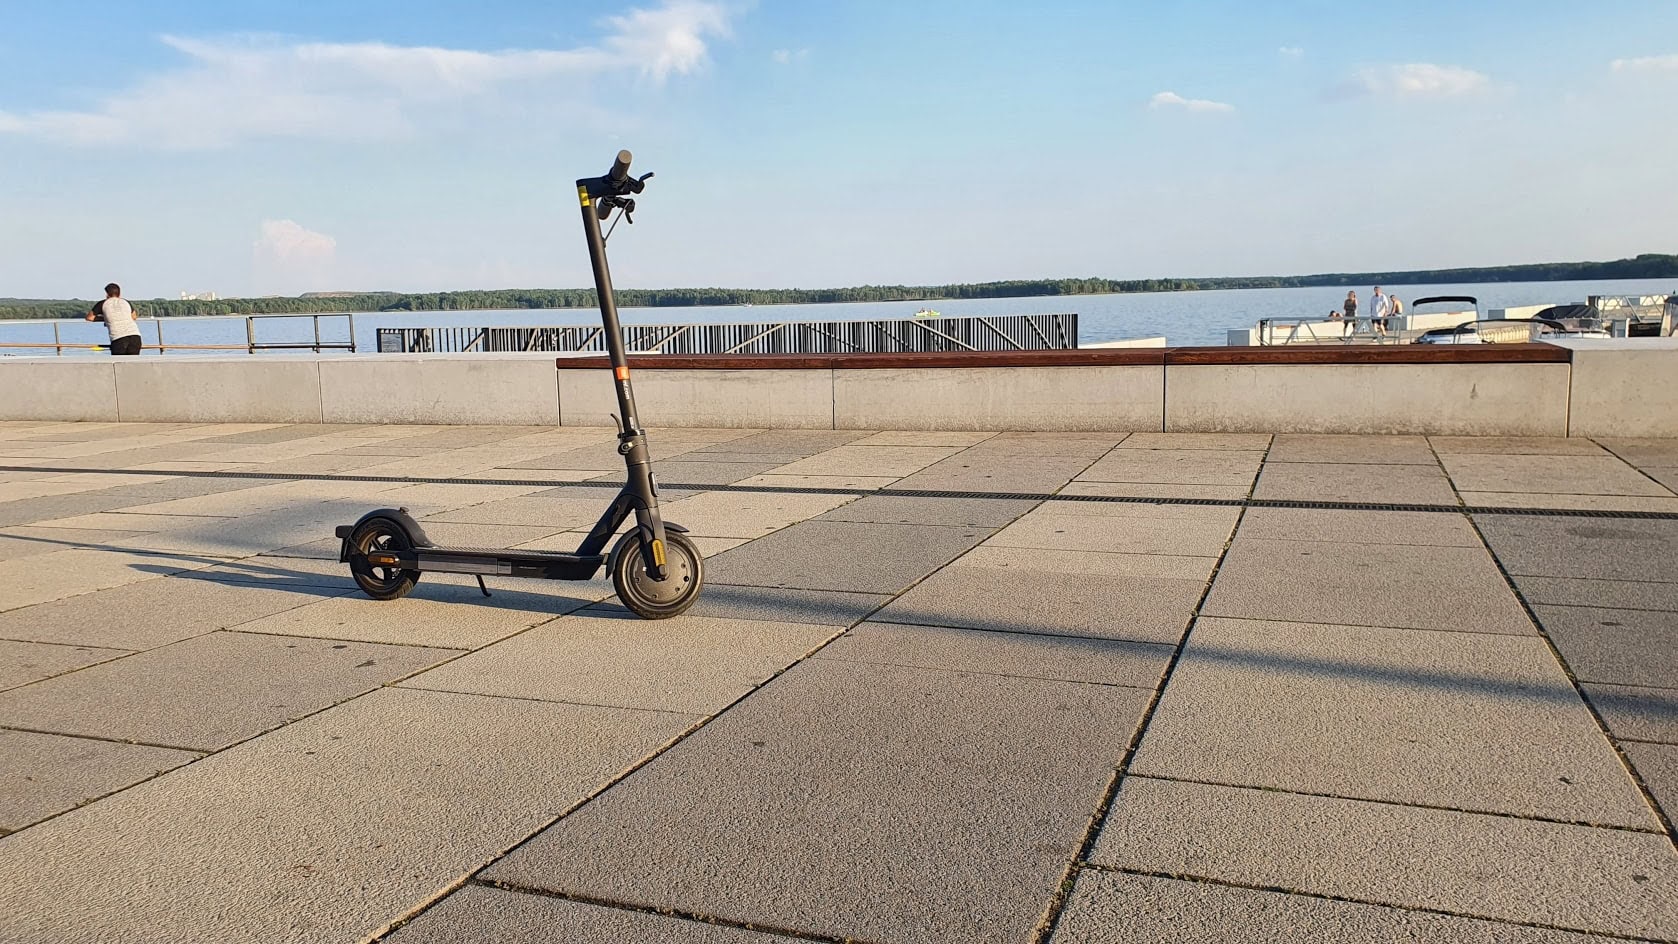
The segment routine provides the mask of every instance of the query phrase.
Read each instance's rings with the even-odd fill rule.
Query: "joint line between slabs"
[[[1093,810],[1078,848],[1067,864],[1058,887],[1045,908],[1032,939],[1033,944],[1046,944],[1055,933],[1071,895],[1079,869],[1088,862],[1124,780],[1185,650],[1193,630],[1243,522],[1246,508],[1242,507],[1169,660],[1126,748]],[[1273,436],[1260,460],[1261,471],[1275,442]],[[1254,475],[1254,489],[1259,476]]]
[[[1469,516],[1469,524],[1491,557],[1501,576],[1541,638],[1575,694],[1586,708],[1606,742],[1641,795],[1647,807],[1664,831],[1670,843],[1678,850],[1678,827],[1662,808],[1652,791],[1613,734],[1602,714],[1589,697],[1576,675],[1534,610],[1473,518]]]
[[[663,909],[581,894],[549,890],[490,880],[470,879],[466,884],[478,887],[590,905],[646,915],[756,932],[799,940],[819,942],[823,944],[867,944],[862,939],[834,937],[753,922],[747,922],[681,909]]]
[[[1269,793],[1366,803],[1394,807],[1429,810],[1571,826],[1628,832],[1644,835],[1663,836],[1665,831],[1656,828],[1628,826],[1582,820],[1568,820],[1555,817],[1521,814],[1426,803],[1378,799],[1350,795],[1253,784],[1245,784],[1161,774],[1133,773],[1127,775],[1135,778],[1174,783],[1251,790]]]
[[[1085,862],[1084,867],[1093,871],[1200,884],[1243,890],[1283,894],[1334,902],[1374,907],[1395,911],[1429,914],[1541,930],[1583,934],[1607,939],[1640,942],[1654,941],[1667,942],[1678,941],[1672,938],[1647,938],[1616,932],[1586,929],[1475,914],[1419,905],[1405,905],[1294,888],[1247,883],[1190,873],[1173,873],[1122,866],[1113,866]]]

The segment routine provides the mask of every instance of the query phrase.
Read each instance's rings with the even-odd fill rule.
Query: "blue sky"
[[[1331,3],[895,2],[646,2],[624,5],[482,0],[469,5],[416,0],[0,3],[0,296],[87,297],[115,278],[136,298],[211,290],[227,295],[342,289],[434,290],[588,284],[569,181],[601,170],[620,146],[636,151],[638,169],[657,171],[634,226],[613,243],[618,285],[818,286],[1098,275],[1123,278],[1391,269],[1568,260],[1678,251],[1672,220],[1678,217],[1678,4],[1664,1]]]

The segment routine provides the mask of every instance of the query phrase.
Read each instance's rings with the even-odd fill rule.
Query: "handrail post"
[[[254,354],[256,349],[254,337],[254,316],[246,315],[247,339],[247,353]]]
[[[349,338],[349,351],[354,354],[356,350],[356,342],[354,318],[354,313],[347,314]]]
[[[55,354],[57,356],[62,356],[62,350],[63,346],[61,341],[60,330],[61,325],[57,320],[53,320],[53,327]]]
[[[164,343],[162,331],[162,319],[154,317],[153,320],[157,336],[158,344],[158,352],[160,356],[164,354],[166,350]]]
[[[313,324],[314,342],[313,352],[319,355],[321,342],[320,333],[319,314],[314,314],[311,319]]]

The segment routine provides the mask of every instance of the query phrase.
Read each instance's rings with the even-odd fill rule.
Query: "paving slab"
[[[875,490],[882,489],[899,481],[898,477],[888,476],[838,476],[762,474],[745,479],[733,484],[756,487],[841,489],[849,491],[856,490]]]
[[[291,424],[273,426],[262,429],[252,429],[225,435],[207,437],[200,441],[210,443],[255,444],[271,444],[313,438],[326,435],[350,433],[376,429],[376,427],[335,424]]]
[[[1640,470],[1669,491],[1678,492],[1678,467],[1661,467],[1659,468],[1647,468]]]
[[[1126,437],[1119,445],[1120,449],[1216,450],[1251,451],[1263,452],[1268,449],[1272,438],[1271,434],[1243,433],[1170,433],[1158,432],[1148,433],[1138,432]]]
[[[931,490],[1009,492],[1033,494],[1052,493],[1062,487],[1090,464],[1092,458],[1084,456],[987,455],[975,447],[902,479],[890,488]]]
[[[0,940],[60,944],[120,940],[320,942],[365,940],[543,825],[692,723],[684,716],[385,688],[0,841],[0,881],[10,890],[8,908],[0,911]]]
[[[77,645],[54,645],[5,638],[4,619],[0,616],[0,690],[9,689],[70,672],[76,669],[129,655],[128,650]]]
[[[199,579],[231,585],[253,585],[284,590],[315,588],[343,590],[358,590],[347,565],[338,561],[336,550],[328,557],[295,557],[276,554],[252,556],[177,575],[177,579]]]
[[[683,461],[679,459],[657,461],[656,472],[660,483],[699,485],[723,485],[732,484],[770,471],[786,464],[786,460],[730,462],[718,461]]]
[[[1505,944],[1516,940],[1529,944],[1605,944],[1600,936],[1525,927],[1484,920],[1225,885],[1086,869],[1081,872],[1052,939],[1053,944],[1169,944],[1176,942],[1216,941],[1222,944],[1272,944],[1281,940],[1298,944],[1386,944],[1400,940],[1412,944]]]
[[[1465,506],[1478,509],[1563,509],[1602,512],[1652,512],[1664,514],[1678,514],[1678,497],[1554,494],[1508,492],[1483,492],[1461,491],[1460,496]]]
[[[1488,554],[1481,548],[1389,546],[1335,542],[1279,541],[1238,537],[1229,549],[1203,610],[1204,615],[1302,622],[1525,635],[1535,635],[1534,628]]]
[[[112,539],[117,540],[132,539],[142,532],[76,532],[58,529],[21,526],[7,529],[0,533],[0,561],[10,561],[75,548],[97,547],[103,540]]]
[[[688,612],[695,616],[729,619],[803,623],[832,626],[850,626],[877,610],[893,597],[883,594],[724,585],[708,578],[700,598]],[[589,612],[604,609],[621,609],[614,599],[589,607]]]
[[[199,758],[200,753],[33,732],[0,729],[0,815],[0,835],[15,831]]]
[[[1249,497],[1251,486],[1185,485],[1146,483],[1112,483],[1075,480],[1066,484],[1058,493],[1064,495],[1089,495],[1134,498],[1183,499],[1213,499],[1238,503]]]
[[[1523,597],[1530,603],[1625,609],[1639,609],[1678,612],[1678,583],[1557,577],[1517,576],[1515,581]]]
[[[1092,481],[1181,485],[1213,485],[1247,487],[1251,485],[1263,460],[1264,452],[1202,449],[1128,449],[1121,446],[1101,458],[1077,475],[1079,481]]]
[[[0,637],[72,646],[97,646],[128,650],[151,649],[216,630],[230,628],[270,615],[344,594],[349,586],[326,587],[283,571],[259,571],[248,565],[244,573],[266,578],[262,584],[219,579],[228,572],[212,569],[140,582],[132,585],[68,597],[0,614]],[[338,569],[347,576],[347,565],[337,565]]]
[[[1663,810],[1669,823],[1678,823],[1678,745],[1635,742],[1628,742],[1621,745],[1655,801]]]
[[[1678,744],[1678,688],[1651,688],[1587,682],[1580,686],[1615,738]]]
[[[1510,574],[1678,583],[1678,521],[1622,519],[1607,520],[1580,518],[1484,514],[1474,518],[1492,550]]]
[[[728,451],[778,453],[798,453],[807,457],[872,436],[872,431],[852,430],[766,430],[757,432],[741,431],[745,434],[700,447],[704,451]]]
[[[848,631],[815,654],[813,658],[898,666],[1154,689],[1174,651],[1174,646],[930,626],[866,622]]]
[[[1437,465],[1437,459],[1424,436],[1396,435],[1282,434],[1274,436],[1266,463],[1349,463]]]
[[[475,649],[583,607],[614,593],[608,581],[542,581],[501,578],[491,584],[492,597],[484,598],[474,580],[459,575],[425,574],[411,594],[398,600],[376,601],[357,593],[329,599],[242,624],[239,629],[257,633],[461,649]]]
[[[715,713],[834,637],[839,627],[683,615],[667,620],[647,621],[627,613],[590,612],[565,617],[408,679],[404,686],[436,690],[706,715]]]
[[[1465,916],[1541,924],[1564,929],[1667,939],[1678,926],[1678,859],[1665,835],[1252,789],[1129,778],[1123,783],[1091,859],[1110,866],[1410,908],[1427,908]]]
[[[692,920],[468,884],[384,940],[397,944],[464,944],[491,941],[501,944],[550,944],[557,939],[571,944],[785,944],[788,938]]]
[[[1463,491],[1672,497],[1672,493],[1640,472],[1613,456],[1563,455],[1481,455],[1458,454],[1441,456],[1441,461],[1457,488]]]
[[[1588,439],[1577,437],[1448,436],[1429,436],[1428,440],[1437,454],[1442,457],[1457,455],[1556,456],[1585,456],[1604,457],[1609,454],[1600,446]]]
[[[1137,577],[1183,579],[1206,583],[1217,563],[1217,557],[1207,556],[1112,553],[1007,547],[985,544],[974,548],[952,564],[951,568],[996,568],[1022,572],[1077,575],[1098,580],[1104,578]]]
[[[837,937],[913,942],[1026,940],[1077,847],[1085,825],[1150,696],[1138,689],[818,660],[803,663],[485,872],[492,880]]]
[[[887,430],[852,441],[849,445],[868,446],[956,447],[966,448],[983,442],[996,436],[996,432],[970,431],[939,431]]]
[[[1222,553],[1240,513],[1232,508],[1116,503],[1047,503],[998,532],[986,542],[989,546],[1119,553],[1217,557]]]
[[[1656,466],[1667,467],[1678,466],[1678,439],[1668,438],[1599,438],[1597,442],[1624,460],[1638,466]]]
[[[1678,688],[1678,617],[1665,612],[1534,605],[1534,613],[1576,677],[1582,681],[1642,686]]]
[[[74,548],[16,560],[0,562],[0,612],[90,592],[137,583],[164,575],[200,568],[218,562],[212,559],[162,553],[84,549]]]
[[[707,579],[722,584],[884,594],[897,594],[993,534],[989,529],[806,520],[706,560]]]
[[[884,494],[863,497],[818,516],[816,520],[997,528],[1005,526],[1036,506],[1037,502],[1029,500],[974,498],[941,498]]]
[[[0,694],[0,724],[65,734],[105,738],[202,751],[217,750],[460,654],[455,650],[311,640],[231,632],[215,632]]]
[[[1480,538],[1466,517],[1456,514],[1398,511],[1376,511],[1352,509],[1266,508],[1249,508],[1241,519],[1240,539],[1319,541],[1360,544],[1471,547],[1481,547]]]
[[[856,499],[852,494],[812,494],[761,492],[710,492],[661,505],[665,519],[682,524],[694,535],[719,537],[758,538],[796,523],[821,515]]]
[[[1356,463],[1287,463],[1272,460],[1265,465],[1253,493],[1255,499],[1287,501],[1319,501],[1437,505],[1457,505],[1457,499],[1450,482],[1436,465]]]
[[[1048,572],[1017,567],[953,566],[932,575],[883,608],[872,619],[883,622],[936,625],[1016,632],[1175,644],[1181,638],[1206,587],[1206,578],[1191,579]],[[1102,560],[1132,555],[1098,555]]]
[[[1075,432],[1071,433],[1051,433],[1004,432],[971,447],[964,454],[969,457],[991,459],[1005,457],[1044,458],[1080,458],[1091,461],[1103,455],[1125,438],[1121,433],[1103,437],[1100,433]]]
[[[907,476],[962,451],[958,446],[871,446],[849,444],[834,447],[818,454],[782,466],[775,470],[779,474]]]
[[[1203,618],[1197,622],[1132,765],[1132,773],[1642,829],[1656,826],[1589,711],[1540,638]]]

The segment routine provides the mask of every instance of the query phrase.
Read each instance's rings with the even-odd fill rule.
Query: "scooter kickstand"
[[[484,597],[489,597],[492,595],[485,585],[482,575],[473,575],[476,577],[478,585]]]

